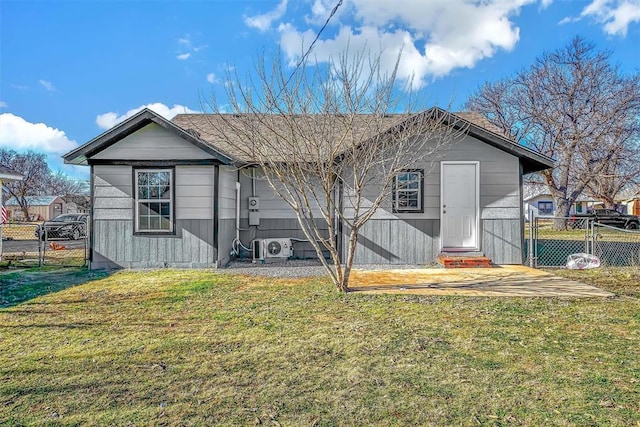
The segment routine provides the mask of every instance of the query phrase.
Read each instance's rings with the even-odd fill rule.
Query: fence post
[[[534,232],[536,228],[534,225],[534,221],[537,221],[533,210],[530,210],[529,219],[529,267],[536,268],[535,261],[535,254],[536,248],[534,244],[537,241],[534,238]]]

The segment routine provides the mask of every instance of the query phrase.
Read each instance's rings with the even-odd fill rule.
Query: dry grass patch
[[[29,272],[31,280],[51,287],[51,293],[16,304],[17,296],[0,313],[0,423],[11,425],[106,425],[110,424],[227,425],[267,424],[298,425],[558,425],[635,425],[640,419],[640,304],[637,299],[520,299],[337,294],[327,279],[285,280],[237,276],[209,271],[125,271],[105,277],[90,276],[84,269],[65,276],[55,272]],[[54,282],[77,281],[84,276],[86,283],[53,289]],[[20,280],[21,274],[0,276],[4,286]]]

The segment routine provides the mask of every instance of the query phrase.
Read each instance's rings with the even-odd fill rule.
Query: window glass
[[[422,205],[423,195],[422,187],[423,185],[423,171],[418,170],[414,171],[404,171],[398,174],[395,179],[393,191],[393,212],[411,212],[422,211],[423,207]]]
[[[136,170],[136,231],[141,232],[173,232],[172,202],[173,204],[172,191],[172,170]]]

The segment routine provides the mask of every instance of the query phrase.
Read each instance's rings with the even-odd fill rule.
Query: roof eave
[[[467,128],[470,135],[488,144],[513,155],[519,158],[523,166],[523,171],[525,174],[553,168],[554,164],[553,159],[536,152],[524,146],[518,144],[500,135],[485,129],[459,116],[436,107],[433,109],[445,115],[445,123],[454,126],[454,128]],[[448,117],[456,118],[454,123],[449,122]]]
[[[88,164],[87,159],[151,123],[155,123],[164,128],[175,133],[179,136],[211,155],[224,164],[233,164],[235,160],[215,149],[203,141],[189,133],[177,125],[167,120],[150,110],[145,108],[138,113],[77,148],[62,156],[65,163],[69,164],[84,165]]]

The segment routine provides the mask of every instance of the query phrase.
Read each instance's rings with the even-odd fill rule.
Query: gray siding
[[[131,220],[133,217],[133,178],[131,166],[107,166],[97,165],[93,167],[94,173],[93,215],[93,220]]]
[[[434,262],[439,250],[439,220],[426,219],[392,220],[373,219],[367,222],[360,230],[354,261],[355,264],[430,264]],[[343,253],[346,258],[349,230],[347,229],[343,238]]]
[[[504,219],[502,220],[482,220],[483,229],[482,238],[482,245],[484,253],[496,264],[522,264],[523,258],[521,219]]]
[[[214,166],[193,166],[176,166],[175,171],[175,189],[176,219],[213,219],[214,189]]]
[[[219,188],[219,219],[235,219],[236,201],[236,191],[237,169],[229,166],[220,166],[219,181],[220,179]]]
[[[168,130],[155,123],[150,124],[117,142],[111,146],[93,156],[92,159],[131,160],[169,160],[184,159],[188,160],[199,159],[211,159],[214,157]]]
[[[92,268],[135,268],[158,267],[215,267],[218,259],[213,234],[214,166],[175,166],[175,206],[176,236],[144,236],[134,235],[133,167],[129,166],[115,165],[94,165],[93,229],[93,253]]]
[[[177,220],[176,225],[176,236],[138,236],[133,234],[133,220],[93,220],[93,258],[91,264],[91,269],[102,268],[151,268],[174,267],[203,267],[216,268],[217,255],[213,240],[213,220]]]
[[[255,239],[270,238],[290,238],[302,240],[307,240],[300,227],[297,219],[287,218],[282,218],[278,219],[263,219],[259,227],[248,227],[248,219],[241,219],[241,240],[246,247]],[[318,258],[315,250],[309,242],[294,241],[293,245],[294,251],[294,258],[306,259],[307,258]],[[327,230],[326,222],[319,222],[321,230]],[[324,256],[328,256],[327,252]]]
[[[434,161],[424,161],[411,166],[425,170],[424,189],[424,213],[392,213],[391,197],[387,198],[371,220],[361,229],[355,262],[359,264],[376,263],[401,263],[418,264],[434,262],[440,250],[440,171],[441,161],[478,161],[480,170],[480,212],[481,222],[479,231],[481,250],[495,262],[503,264],[522,263],[520,171],[519,161],[516,157],[468,136],[456,144],[449,147]],[[368,198],[373,198],[377,191],[374,187]],[[343,239],[343,248],[346,252],[347,235]],[[347,207],[350,201],[347,193],[344,203]]]
[[[232,242],[235,237],[235,219],[220,219],[219,222],[218,249],[218,266],[225,266],[231,259]]]

